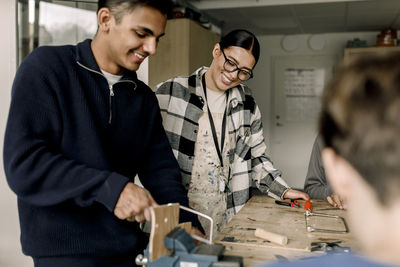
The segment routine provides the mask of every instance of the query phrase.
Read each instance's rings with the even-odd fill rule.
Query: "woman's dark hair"
[[[102,8],[107,7],[115,17],[117,23],[119,23],[124,15],[129,13],[139,6],[148,6],[154,8],[158,10],[163,14],[170,16],[172,12],[173,5],[171,0],[98,0],[98,8],[97,12]]]
[[[246,30],[242,29],[237,29],[230,32],[223,37],[221,39],[219,45],[220,43],[220,48],[223,49],[227,48],[231,46],[235,46],[243,48],[250,51],[254,57],[256,62],[255,65],[257,64],[259,58],[260,52],[260,46],[258,41],[255,35],[252,33]]]

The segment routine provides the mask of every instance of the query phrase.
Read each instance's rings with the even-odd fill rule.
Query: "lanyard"
[[[206,100],[206,103],[208,111],[208,115],[210,123],[213,136],[213,138],[217,153],[220,161],[221,167],[223,167],[223,162],[222,153],[224,145],[225,138],[226,118],[226,106],[225,109],[224,114],[222,122],[221,137],[221,150],[219,147],[218,140],[214,123],[208,104],[207,97],[206,87],[205,74],[202,77],[202,84]],[[228,95],[226,92],[226,101],[228,101]]]

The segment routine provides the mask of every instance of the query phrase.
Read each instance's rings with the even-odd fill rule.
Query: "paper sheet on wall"
[[[294,121],[315,120],[319,114],[320,108],[320,99],[325,83],[325,71],[321,68],[289,68],[285,69],[284,78],[284,84],[286,107],[286,121]]]

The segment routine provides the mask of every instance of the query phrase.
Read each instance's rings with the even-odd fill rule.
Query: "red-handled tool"
[[[291,200],[290,204],[289,202],[287,202],[276,200],[275,201],[276,204],[290,207],[295,207],[300,208],[300,206],[299,202],[295,200]]]
[[[300,208],[301,207],[299,202],[296,200],[291,199],[291,203],[293,203],[296,207]]]
[[[304,209],[306,213],[307,216],[307,212],[309,215],[312,211],[312,202],[310,200],[306,200],[304,205]]]

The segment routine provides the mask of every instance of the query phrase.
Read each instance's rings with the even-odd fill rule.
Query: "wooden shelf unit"
[[[348,61],[361,56],[368,56],[380,54],[385,55],[383,54],[392,53],[399,53],[400,51],[400,46],[388,47],[381,46],[379,47],[372,47],[352,48],[345,48],[344,55],[344,62],[347,63]]]
[[[212,50],[214,46],[220,39],[219,35],[206,29],[194,21],[184,18],[168,20],[164,37],[161,38],[157,49],[157,53],[149,58],[149,85],[153,90],[157,84],[175,76],[186,76],[190,74],[198,68],[202,66],[210,66],[212,59]]]

